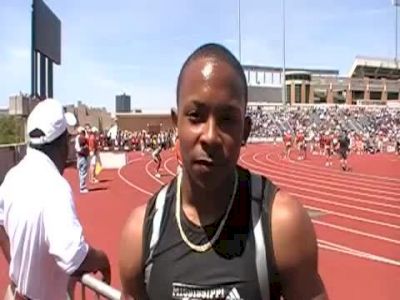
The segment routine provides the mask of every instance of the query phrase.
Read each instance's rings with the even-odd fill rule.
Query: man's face
[[[179,94],[177,126],[184,169],[191,179],[204,189],[214,190],[231,174],[236,165],[244,135],[249,131],[249,123],[245,123],[245,112],[246,108],[242,83],[238,74],[229,64],[212,58],[199,58],[189,63],[183,73]]]

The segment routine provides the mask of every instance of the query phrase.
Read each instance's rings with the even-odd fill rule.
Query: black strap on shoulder
[[[263,212],[264,201],[263,200],[263,178],[259,175],[251,173],[251,210],[253,230],[255,251],[255,263],[259,287],[262,300],[270,300],[270,293],[268,269],[268,262],[266,253],[266,249],[265,236],[263,232],[263,227],[264,219],[262,218]]]
[[[144,280],[146,287],[148,287],[152,268],[153,264],[152,260],[155,249],[162,234],[162,231],[165,226],[161,226],[165,218],[165,205],[168,191],[170,190],[171,184],[169,184],[164,186],[150,199],[146,209],[145,218],[143,229],[142,244],[143,242],[142,268],[144,272]]]
[[[253,222],[253,229],[255,241],[255,252],[256,266],[259,283],[260,291],[262,299],[279,300],[282,293],[281,289],[279,273],[277,267],[273,247],[271,225],[271,214],[273,202],[278,188],[268,179],[260,175],[251,173],[252,216]]]
[[[142,269],[144,270],[146,260],[149,254],[149,244],[151,236],[152,230],[152,221],[154,217],[154,209],[156,200],[158,193],[158,192],[150,198],[146,206],[142,235]]]
[[[274,183],[267,178],[264,178],[264,196],[263,217],[265,226],[263,226],[265,240],[266,246],[266,252],[268,263],[268,274],[270,285],[270,300],[279,299],[282,295],[282,290],[280,277],[275,257],[272,236],[272,208],[274,201],[276,195],[279,189]]]

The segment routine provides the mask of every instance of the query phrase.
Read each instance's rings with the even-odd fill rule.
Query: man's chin
[[[197,186],[204,190],[209,191],[211,191],[218,190],[224,182],[228,175],[226,172],[199,172],[196,170],[197,171],[193,171],[190,177],[195,182]]]

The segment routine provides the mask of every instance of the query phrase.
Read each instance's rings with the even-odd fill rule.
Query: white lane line
[[[391,228],[398,229],[400,230],[400,225],[397,225],[379,221],[377,221],[356,216],[338,212],[336,211],[326,209],[314,206],[307,205],[303,205],[305,208],[313,210],[320,211],[326,213],[330,215],[337,216],[343,218],[354,220],[361,222],[377,225],[378,225]]]
[[[289,180],[283,176],[272,175],[270,171],[267,168],[250,163],[244,160],[243,157],[240,157],[240,161],[251,167],[255,169],[261,170],[264,174],[268,174],[268,177],[275,178],[279,180],[281,185],[289,186],[294,189],[321,195],[333,197],[340,199],[345,199],[353,202],[369,204],[379,206],[391,208],[396,209],[400,209],[400,206],[370,201],[364,200],[357,198],[346,196],[340,196],[340,198],[337,197],[337,194],[326,192],[319,191],[318,189],[313,189],[300,187],[299,185],[306,185],[314,187],[316,186],[314,185],[307,184],[302,181],[296,180]],[[298,183],[298,185],[290,184],[282,184],[283,181],[287,182],[291,182]]]
[[[395,240],[387,237],[380,236],[362,231],[345,227],[344,226],[336,225],[329,223],[313,219],[312,222],[319,225],[329,227],[340,231],[347,232],[358,235],[382,241],[395,244],[400,245],[400,241],[399,240]]]
[[[397,188],[380,186],[380,182],[376,181],[374,183],[370,182],[366,183],[356,182],[351,181],[347,178],[337,176],[333,177],[329,176],[326,174],[321,174],[321,172],[307,171],[307,180],[312,181],[317,181],[324,182],[329,185],[342,187],[350,187],[354,189],[368,191],[377,192],[379,189],[379,193],[387,195],[393,195],[398,202],[400,202],[400,183]],[[263,165],[270,168],[273,167],[279,170],[286,169],[287,176],[294,177],[298,174],[299,176],[304,175],[304,170],[289,168],[280,162],[274,160],[272,157],[275,153],[267,153],[265,156],[265,162],[258,159],[256,161]],[[376,188],[371,188],[371,186],[376,186]],[[325,178],[326,180],[320,179]],[[351,182],[351,184],[348,183]]]

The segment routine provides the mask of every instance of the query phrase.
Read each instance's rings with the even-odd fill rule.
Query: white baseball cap
[[[76,118],[73,114],[69,112],[65,113],[62,105],[59,101],[50,98],[39,102],[32,111],[28,117],[27,124],[27,130],[28,134],[37,129],[41,130],[44,134],[44,136],[38,137],[29,137],[29,143],[37,145],[50,143],[56,139],[67,130],[68,126],[75,126],[77,122]]]

